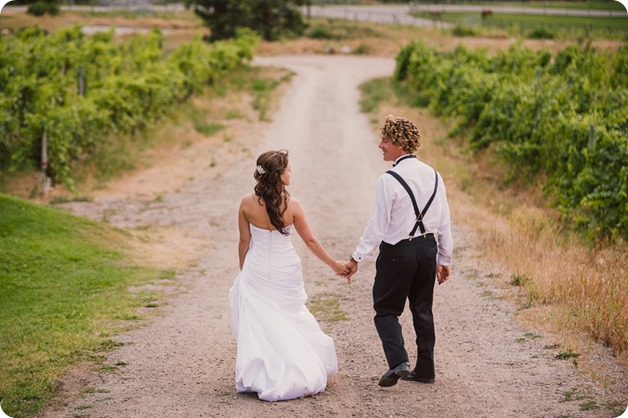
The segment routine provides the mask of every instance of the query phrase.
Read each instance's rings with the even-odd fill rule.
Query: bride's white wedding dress
[[[268,401],[287,400],[317,394],[325,389],[328,378],[337,372],[337,359],[333,340],[322,331],[317,321],[305,306],[307,298],[303,283],[301,260],[292,246],[290,235],[284,236],[280,232],[263,229],[250,225],[251,241],[242,270],[238,275],[229,293],[232,315],[232,330],[237,342],[236,377],[236,391],[241,392],[257,392],[260,399]]]

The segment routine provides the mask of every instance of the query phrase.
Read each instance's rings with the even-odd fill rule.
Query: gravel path
[[[92,202],[68,204],[68,210],[125,227],[158,227],[174,231],[163,244],[173,258],[183,247],[195,254],[196,264],[180,273],[181,290],[162,308],[162,314],[145,326],[118,338],[125,345],[107,355],[107,364],[119,365],[114,372],[94,372],[88,364],[75,368],[63,382],[61,399],[42,413],[43,417],[360,417],[583,417],[610,416],[601,410],[580,411],[579,401],[565,401],[567,393],[586,393],[594,397],[600,390],[570,363],[553,359],[557,352],[543,348],[545,343],[513,320],[513,307],[500,297],[502,290],[491,288],[482,281],[492,273],[479,259],[474,237],[457,223],[454,228],[456,251],[452,280],[435,290],[435,314],[437,329],[436,363],[437,381],[433,386],[404,382],[388,389],[377,387],[377,380],[387,367],[372,321],[371,289],[374,262],[364,262],[350,287],[310,254],[296,236],[292,239],[303,260],[306,288],[311,299],[338,299],[349,320],[323,323],[323,327],[336,342],[340,370],[322,395],[279,403],[260,402],[254,395],[237,395],[234,387],[235,345],[230,328],[228,291],[238,270],[236,215],[240,197],[252,190],[255,156],[268,149],[289,148],[293,169],[293,183],[288,190],[302,202],[315,233],[334,257],[346,259],[357,243],[370,214],[376,178],[388,167],[376,147],[378,138],[364,115],[359,112],[357,85],[368,78],[392,74],[394,61],[380,58],[337,56],[301,56],[256,59],[257,64],[286,67],[296,73],[271,123],[252,123],[228,144],[223,143],[213,149],[223,165],[219,175],[208,169],[197,169],[191,182],[154,200],[138,194],[104,193]],[[413,341],[408,311],[402,318],[408,341]],[[178,245],[177,234],[186,240],[188,246]],[[162,170],[161,176],[169,176],[169,170]]]

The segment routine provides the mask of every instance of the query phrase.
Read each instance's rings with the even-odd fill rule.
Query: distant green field
[[[535,1],[524,3],[515,2],[511,4],[523,7],[541,7],[554,8],[598,10],[621,11],[626,11],[622,4],[613,0],[608,0],[606,1],[581,1],[549,2]]]
[[[524,35],[528,31],[540,28],[555,32],[558,38],[567,37],[588,37],[618,39],[628,39],[628,17],[602,17],[535,15],[527,14],[510,14],[494,13],[490,16],[483,19],[479,12],[460,12],[452,13],[446,12],[437,14],[421,12],[414,15],[430,19],[436,19],[462,26],[487,29],[501,29],[513,35]]]
[[[441,18],[446,21],[466,25],[475,26],[480,25],[490,27],[500,27],[512,25],[523,25],[527,27],[540,26],[550,26],[576,28],[590,27],[596,29],[604,29],[628,33],[628,15],[624,18],[602,17],[572,16],[536,15],[526,14],[509,14],[495,13],[484,20],[479,13],[442,13]]]
[[[528,8],[548,8],[562,9],[595,10],[626,11],[622,4],[614,0],[596,1],[532,1],[528,2],[516,1],[511,2],[503,1],[492,2],[472,1],[463,1],[451,0],[444,4],[458,4],[485,6],[488,8],[496,6],[504,6]],[[418,1],[416,3],[421,5],[428,4],[443,4],[442,2]]]

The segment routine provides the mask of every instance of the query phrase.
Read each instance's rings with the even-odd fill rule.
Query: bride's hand
[[[339,261],[336,260],[333,267],[332,268],[336,274],[344,277],[348,276],[351,272],[350,271],[345,265],[343,262]]]

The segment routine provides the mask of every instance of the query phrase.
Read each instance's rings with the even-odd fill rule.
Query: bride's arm
[[[251,237],[249,223],[245,215],[244,211],[245,201],[244,197],[241,202],[238,214],[239,239],[238,250],[240,270],[242,270],[245,258],[249,248]]]
[[[322,261],[338,274],[344,275],[348,274],[348,270],[342,262],[337,261],[330,256],[322,245],[313,234],[306,219],[304,211],[299,202],[292,197],[289,202],[293,210],[293,223],[297,232],[308,248]]]

